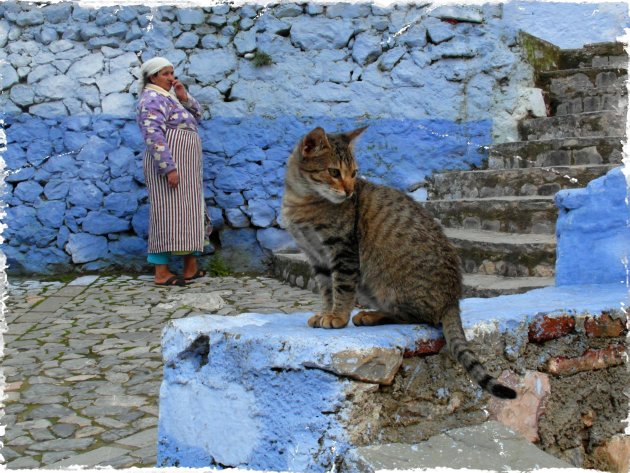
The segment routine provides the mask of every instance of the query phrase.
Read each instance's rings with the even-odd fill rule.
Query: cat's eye
[[[357,176],[358,172],[359,171],[355,169],[352,173],[351,177],[354,178]]]
[[[334,178],[339,178],[341,175],[340,170],[335,168],[329,168],[328,170],[330,175]]]

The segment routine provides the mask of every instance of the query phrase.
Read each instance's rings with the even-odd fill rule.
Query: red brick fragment
[[[407,350],[403,355],[404,358],[410,358],[418,356],[423,356],[435,354],[439,353],[441,349],[445,346],[446,342],[444,338],[438,338],[440,339],[425,340],[421,340],[416,342],[416,346],[414,350]]]
[[[618,337],[622,335],[627,331],[624,322],[620,319],[613,319],[607,312],[603,312],[599,317],[587,317],[584,325],[586,334],[590,337]]]
[[[587,349],[582,356],[572,358],[566,357],[556,357],[548,361],[546,365],[546,371],[555,375],[571,375],[579,372],[602,369],[623,364],[625,360],[625,347],[622,345],[615,345],[602,349]]]
[[[541,343],[550,340],[555,339],[573,332],[575,328],[575,320],[572,316],[565,314],[557,316],[549,316],[545,314],[541,314],[530,324],[528,334],[529,340],[532,342]]]

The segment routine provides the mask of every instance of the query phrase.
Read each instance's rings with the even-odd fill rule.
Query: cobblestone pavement
[[[71,465],[129,467],[152,467],[156,465],[156,450],[159,388],[162,376],[160,336],[162,328],[169,320],[204,313],[215,313],[231,316],[246,312],[268,313],[310,311],[318,310],[317,296],[310,292],[290,287],[268,277],[241,277],[203,278],[186,287],[157,287],[148,276],[85,276],[68,283],[34,281],[10,277],[4,314],[9,331],[4,333],[4,357],[2,365],[6,383],[4,404],[5,415],[0,422],[6,428],[2,450],[8,469],[59,468]]]

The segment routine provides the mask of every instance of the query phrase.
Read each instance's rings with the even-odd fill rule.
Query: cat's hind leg
[[[378,311],[362,311],[353,316],[352,320],[354,325],[359,326],[369,326],[401,323],[400,319],[396,317],[392,314],[387,312],[376,310]]]

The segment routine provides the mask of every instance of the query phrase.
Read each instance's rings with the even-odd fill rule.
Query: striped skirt
[[[166,175],[157,174],[149,152],[145,152],[143,166],[150,207],[148,242],[148,253],[203,251],[204,242],[208,220],[203,194],[203,188],[201,142],[198,133],[186,130],[170,129],[166,131],[166,138],[179,174],[179,185],[174,189],[168,186]]]

